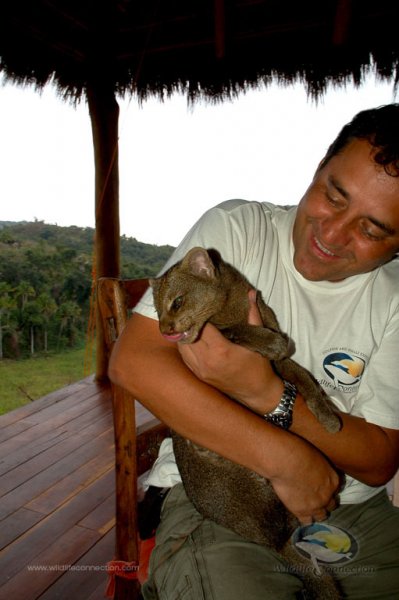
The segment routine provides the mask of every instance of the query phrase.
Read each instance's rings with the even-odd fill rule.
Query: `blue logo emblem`
[[[343,564],[353,559],[358,552],[358,544],[354,537],[347,531],[338,527],[316,522],[311,525],[299,527],[295,531],[292,538],[292,542],[297,551],[311,561],[316,571],[319,571],[318,563],[327,564]]]
[[[330,354],[324,359],[323,366],[325,373],[333,380],[336,387],[340,384],[343,385],[348,386],[357,384],[360,380],[364,371],[365,365],[365,361],[358,356],[342,352],[335,352]]]

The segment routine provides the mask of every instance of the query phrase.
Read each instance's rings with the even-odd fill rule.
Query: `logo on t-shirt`
[[[326,374],[333,380],[335,387],[340,385],[349,386],[356,385],[360,380],[364,371],[365,365],[365,360],[354,354],[346,352],[332,352],[326,356],[323,362],[323,367]]]
[[[343,529],[329,524],[325,522],[317,523],[297,528],[294,533],[292,539],[292,543],[298,552],[312,561],[315,571],[320,572],[318,563],[327,564],[343,564],[353,559],[358,554],[358,544],[356,540],[349,531]]]

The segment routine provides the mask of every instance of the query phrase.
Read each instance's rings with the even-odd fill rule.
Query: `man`
[[[287,430],[269,421],[287,390],[267,359],[229,342],[212,325],[207,325],[199,341],[192,345],[172,344],[161,337],[149,294],[144,298],[118,343],[110,364],[110,377],[136,395],[150,410],[185,437],[245,466],[270,480],[279,498],[304,526],[320,521],[340,540],[333,567],[345,598],[399,598],[399,512],[390,505],[383,486],[394,476],[399,464],[399,401],[396,382],[399,322],[399,170],[399,105],[394,104],[360,113],[341,132],[328,151],[298,207],[284,209],[265,203],[230,201],[208,211],[190,231],[168,264],[176,262],[193,246],[215,247],[250,280],[276,312],[281,327],[296,343],[295,359],[313,373],[340,410],[342,431],[331,435],[318,423],[299,394],[285,416]],[[150,580],[143,590],[144,598],[241,599],[296,598],[302,589],[300,578],[273,551],[251,543],[203,518],[192,507],[178,484],[167,497],[152,559]],[[312,555],[307,537],[298,532],[298,550]],[[249,323],[260,323],[253,295]],[[346,474],[345,488],[340,491],[338,471]]]

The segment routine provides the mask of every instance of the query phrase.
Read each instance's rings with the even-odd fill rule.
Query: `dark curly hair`
[[[344,126],[333,143],[329,147],[325,156],[319,166],[319,169],[326,165],[329,160],[340,152],[350,142],[355,139],[360,139],[367,140],[374,148],[373,159],[379,165],[383,166],[386,173],[391,176],[395,177],[399,177],[399,104],[395,103],[375,108],[362,111],[355,116],[352,121]]]

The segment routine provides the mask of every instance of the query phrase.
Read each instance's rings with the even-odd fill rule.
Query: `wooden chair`
[[[137,511],[137,478],[151,466],[157,455],[160,443],[169,433],[169,429],[138,403],[126,390],[111,384],[114,425],[115,446],[116,494],[116,544],[114,561],[110,564],[114,575],[115,589],[114,596],[116,600],[133,600],[140,597],[140,584],[137,578],[139,555],[139,545]],[[112,278],[100,278],[97,288],[97,300],[107,351],[110,353],[116,340],[124,328],[129,317],[129,310],[134,307],[148,286],[148,279],[124,280]]]

